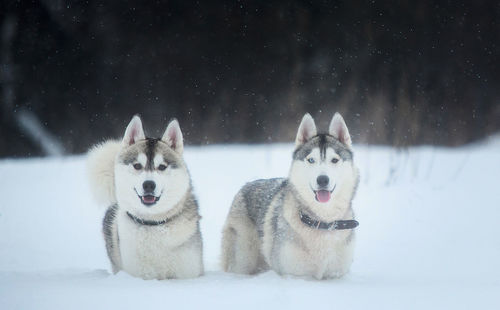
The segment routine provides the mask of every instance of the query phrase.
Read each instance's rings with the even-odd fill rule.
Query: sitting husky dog
[[[292,164],[288,179],[280,178],[254,181],[245,185],[238,193],[234,199],[223,230],[222,251],[222,267],[226,272],[253,274],[270,268],[283,275],[310,276],[320,279],[339,277],[347,272],[352,262],[354,233],[352,229],[358,224],[353,218],[351,202],[355,193],[359,178],[357,169],[354,165],[349,132],[341,115],[336,113],[331,121],[328,134],[317,134],[315,123],[309,113],[304,116],[298,130]]]
[[[103,232],[107,251],[114,273],[123,270],[134,276],[146,279],[186,278],[198,277],[203,274],[202,249],[202,241],[199,224],[198,204],[192,192],[190,177],[182,157],[183,149],[183,137],[177,120],[171,121],[161,139],[145,138],[140,117],[134,116],[127,128],[122,141],[108,141],[92,149],[89,154],[88,165],[91,188],[98,201],[109,205],[103,221]]]

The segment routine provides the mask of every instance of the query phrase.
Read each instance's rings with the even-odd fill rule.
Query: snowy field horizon
[[[423,146],[400,149],[384,146],[354,145],[355,161],[360,170],[361,180],[353,206],[360,225],[356,230],[356,248],[351,272],[341,279],[321,281],[306,278],[282,277],[271,271],[253,276],[247,276],[224,273],[219,266],[220,243],[222,227],[234,195],[247,182],[260,178],[287,177],[294,144],[187,146],[184,152],[200,207],[206,274],[198,279],[150,281],[134,278],[122,272],[112,276],[101,233],[101,223],[105,210],[92,201],[87,182],[84,155],[62,157],[0,160],[2,202],[0,206],[0,309],[135,309],[150,308],[201,309],[303,309],[307,308],[346,309],[500,309],[500,193],[498,182],[500,175],[500,135],[484,141],[456,148]]]

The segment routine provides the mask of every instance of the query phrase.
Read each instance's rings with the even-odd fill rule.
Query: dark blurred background
[[[148,136],[160,136],[171,117],[179,118],[187,144],[292,142],[303,113],[310,112],[321,128],[325,130],[334,111],[344,114],[355,143],[387,144],[402,147],[419,144],[456,146],[484,138],[500,130],[500,24],[500,2],[496,1],[180,1],[68,1],[55,0],[4,1],[0,2],[0,157],[12,157],[84,152],[93,144],[109,137],[120,137],[134,113],[141,114]]]

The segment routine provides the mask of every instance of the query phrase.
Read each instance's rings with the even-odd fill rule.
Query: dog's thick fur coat
[[[344,121],[340,114],[335,114],[331,122],[328,134],[317,134],[314,121],[310,115],[306,113],[298,130],[292,166],[288,178],[260,180],[249,183],[240,190],[234,199],[223,230],[222,251],[222,268],[228,272],[251,274],[271,269],[282,275],[309,276],[319,279],[339,277],[347,273],[353,260],[354,230],[322,230],[307,226],[301,220],[301,213],[319,221],[330,222],[337,220],[350,220],[354,217],[351,204],[358,182],[358,169],[354,166],[350,135]]]
[[[178,123],[175,119],[170,123],[161,139],[153,139],[145,137],[140,118],[136,115],[128,126],[122,141],[111,140],[98,145],[88,153],[88,169],[91,190],[97,202],[108,206],[103,222],[103,234],[114,274],[122,269],[131,275],[147,279],[190,278],[203,275],[202,242],[199,224],[198,204],[193,194],[189,173],[182,157],[183,147],[182,134]]]

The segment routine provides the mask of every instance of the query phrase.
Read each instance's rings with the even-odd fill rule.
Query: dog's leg
[[[229,272],[245,274],[254,274],[260,271],[260,263],[262,259],[260,251],[260,242],[256,225],[248,215],[243,199],[237,196],[234,201],[229,214],[223,231],[222,246],[222,267],[224,271]]]
[[[174,265],[172,269],[174,274],[173,278],[184,279],[191,278],[195,278],[203,275],[204,271],[202,251],[203,251],[203,247],[200,230],[192,236],[189,240],[182,245],[176,248],[173,254],[173,258],[170,263]]]
[[[353,261],[354,247],[354,233],[352,232],[349,236],[345,242],[336,247],[336,249],[334,257],[330,258],[327,268],[325,272],[324,278],[338,278],[344,275],[349,272],[350,267]]]

